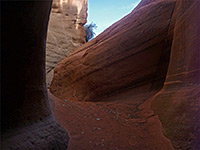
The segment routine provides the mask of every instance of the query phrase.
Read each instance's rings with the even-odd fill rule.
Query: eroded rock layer
[[[52,8],[50,18],[48,30],[46,49],[46,65],[47,85],[49,86],[52,80],[54,69],[59,61],[66,57],[67,56],[76,48],[85,43],[85,31],[83,26],[87,21],[87,0],[53,0]]]
[[[200,2],[183,0],[182,1],[168,0],[143,0],[131,13],[110,27],[96,38],[79,48],[67,58],[60,62],[56,69],[51,89],[54,95],[62,99],[68,103],[72,100],[89,101],[99,101],[95,104],[91,103],[86,103],[90,107],[94,105],[98,108],[102,107],[102,111],[97,111],[94,113],[102,112],[108,109],[109,105],[113,105],[112,109],[116,110],[119,107],[116,118],[120,120],[121,126],[126,126],[123,121],[123,113],[127,111],[125,108],[122,112],[123,105],[128,102],[126,108],[133,105],[137,107],[133,114],[131,129],[137,129],[137,131],[143,127],[140,123],[144,118],[146,127],[147,133],[158,133],[149,136],[155,138],[159,135],[164,135],[170,142],[163,138],[159,138],[165,145],[169,144],[167,149],[171,149],[170,144],[176,149],[192,149],[196,150],[200,149],[200,119],[199,121],[200,95],[200,23]],[[148,138],[144,141],[148,146],[146,148],[139,144],[140,140],[135,139],[133,144],[131,145],[129,140],[129,148],[140,149],[163,149],[162,144],[159,144],[154,141],[150,142],[156,144],[148,145],[149,139]],[[59,110],[63,102],[57,101],[57,118],[65,120],[62,114]],[[143,137],[144,133],[134,132],[139,137]],[[71,102],[78,107],[84,103]],[[64,127],[71,127],[63,121]],[[69,114],[68,109],[61,109]],[[126,128],[124,128],[123,132],[126,132]],[[160,122],[161,126],[157,126]],[[108,101],[103,103],[101,101]]]
[[[153,3],[135,10],[127,16],[116,23],[109,28],[92,41],[77,49],[72,55],[60,62],[55,71],[54,79],[51,87],[51,91],[56,96],[60,98],[68,98],[72,96],[76,97],[78,100],[95,101],[101,97],[119,91],[129,88],[136,88],[140,86],[146,85],[144,89],[148,91],[152,88],[158,88],[162,87],[167,69],[171,44],[171,38],[168,34],[169,25],[171,20],[175,3],[172,1],[158,1],[160,2]]]
[[[174,32],[173,41],[171,51],[170,61],[168,70],[166,78],[163,89],[155,95],[154,100],[152,104],[152,108],[159,117],[163,125],[164,133],[170,140],[171,138],[172,143],[176,149],[192,149],[196,150],[200,149],[200,86],[200,19],[200,1],[186,1],[177,1],[175,10],[173,16],[173,20],[175,20],[175,26],[172,27]]]

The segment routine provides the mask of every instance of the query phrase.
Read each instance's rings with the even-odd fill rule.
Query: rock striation
[[[172,40],[172,36],[168,34],[169,25],[171,21],[175,3],[174,1],[159,1],[136,9],[131,13],[110,27],[90,42],[77,49],[68,57],[59,63],[59,64],[55,70],[55,75],[51,87],[51,92],[59,98],[68,98],[72,96],[78,100],[89,101],[96,101],[100,98],[102,101],[102,96],[108,96],[111,94],[122,91],[126,89],[144,86],[144,90],[148,91],[152,89],[161,88],[164,81],[167,70]]]
[[[52,8],[50,18],[48,30],[47,40],[46,47],[46,68],[47,82],[47,86],[49,86],[52,80],[54,69],[59,61],[66,57],[67,56],[76,48],[80,46],[85,43],[85,34],[84,25],[87,21],[87,0],[53,0]]]
[[[130,99],[134,102],[142,99],[144,104],[140,106],[140,110],[146,110],[148,106],[153,112],[153,116],[157,116],[162,125],[158,128],[170,141],[174,149],[200,149],[200,122],[199,118],[200,96],[200,39],[200,22],[198,18],[200,18],[200,2],[183,0],[182,1],[168,0],[142,0],[140,4],[128,15],[114,24],[94,39],[74,51],[69,57],[62,60],[56,68],[54,78],[50,89],[53,94],[61,99],[85,101],[112,101],[117,100],[124,101],[131,98],[131,94],[127,95],[123,95],[127,91],[131,91],[133,98]],[[153,91],[156,93],[148,97],[147,95]],[[149,128],[148,132],[157,130],[153,130]],[[117,96],[123,94],[121,97]]]
[[[158,115],[163,125],[164,133],[171,140],[173,145],[175,149],[192,149],[196,150],[200,149],[200,110],[199,112],[200,104],[200,39],[200,1],[189,1],[185,0],[183,1],[177,1],[176,4],[172,19],[172,22],[176,22],[170,25],[170,30],[174,31],[169,65],[164,86],[161,91],[156,94],[152,103],[152,108],[154,112]]]

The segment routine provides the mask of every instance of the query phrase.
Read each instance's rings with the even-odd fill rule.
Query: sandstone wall
[[[132,97],[140,93],[140,96],[132,98],[132,101],[136,101],[156,89],[156,94],[143,99],[145,101],[150,100],[151,109],[162,123],[162,132],[171,142],[175,149],[192,149],[196,150],[200,149],[200,145],[199,141],[200,135],[200,122],[199,118],[200,98],[200,35],[200,2],[184,0],[180,1],[172,0],[142,0],[142,2],[138,5],[134,11],[110,27],[101,34],[91,41],[79,48],[68,57],[61,61],[55,70],[55,75],[52,83],[51,90],[56,96],[62,99],[66,99],[88,101],[99,101],[108,100],[116,101],[120,99],[116,98],[121,93],[126,93],[127,88],[132,90]],[[120,100],[123,101],[131,97],[129,94]]]
[[[50,107],[49,100],[47,93],[45,77],[45,47],[48,23],[51,6],[51,1],[1,1],[1,24],[2,30],[1,35],[2,43],[1,52],[2,56],[1,67],[2,71],[1,78],[2,76],[1,91],[1,140],[0,149],[8,150],[9,149],[31,150],[36,149],[67,149],[69,138],[67,133],[55,119],[55,118]]]
[[[170,27],[174,33],[169,66],[166,78],[163,89],[155,95],[154,100],[152,103],[152,108],[154,112],[158,115],[163,125],[163,131],[167,138],[171,139],[173,145],[175,149],[191,149],[196,150],[200,149],[200,110],[199,112],[200,104],[200,39],[200,1],[190,1],[184,0],[182,1],[177,1],[176,4],[172,19],[172,23]]]
[[[67,58],[60,62],[55,71],[55,75],[52,83],[51,90],[56,97],[65,98],[73,97],[79,100],[91,101],[95,101],[102,98],[102,96],[108,96],[111,94],[122,91],[129,88],[136,88],[140,86],[145,86],[145,90],[149,90],[152,88],[161,88],[164,81],[167,70],[172,39],[172,36],[168,36],[168,30],[174,7],[174,1],[157,1],[157,2],[147,6],[139,7],[122,19],[114,24],[93,40],[79,48]],[[142,92],[144,92],[143,88]]]
[[[85,43],[85,33],[83,25],[87,22],[87,0],[54,0],[52,5],[52,9],[50,17],[48,32],[46,48],[46,65],[47,81],[47,85],[49,85],[52,79],[53,75],[53,70],[56,66],[58,62],[67,56],[76,48]]]

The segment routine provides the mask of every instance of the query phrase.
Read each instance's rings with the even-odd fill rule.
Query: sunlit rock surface
[[[55,74],[51,88],[51,92],[59,98],[69,98],[70,96],[74,97],[78,100],[87,101],[96,101],[112,94],[118,93],[124,90],[132,88],[138,89],[136,87],[144,86],[143,90],[138,92],[149,91],[153,89],[158,89],[162,87],[167,70],[172,40],[172,35],[168,35],[168,32],[175,4],[174,1],[158,1],[160,2],[153,3],[135,10],[131,13],[110,27],[90,42],[77,49],[68,57],[59,63],[59,64],[55,70]]]
[[[83,26],[87,21],[87,0],[53,0],[52,8],[50,18],[48,30],[46,49],[46,64],[47,82],[47,86],[49,86],[52,80],[54,69],[59,61],[66,57],[67,56],[76,48],[80,46],[85,43],[85,31]]]
[[[200,32],[200,2],[183,0],[182,1],[168,0],[143,0],[131,13],[110,27],[97,37],[88,43],[75,50],[70,56],[59,63],[55,70],[54,78],[51,87],[51,92],[62,100],[55,99],[56,105],[55,113],[57,118],[63,124],[65,128],[69,128],[69,132],[73,135],[70,147],[71,149],[79,147],[76,142],[80,141],[82,147],[92,147],[81,135],[77,141],[77,127],[75,122],[72,122],[64,116],[81,116],[77,120],[84,124],[86,121],[88,125],[81,128],[88,131],[92,125],[97,125],[90,119],[83,118],[90,114],[94,114],[92,118],[96,119],[95,116],[100,116],[102,128],[106,126],[105,129],[97,133],[99,137],[104,137],[102,132],[105,133],[108,141],[105,145],[108,150],[114,146],[123,149],[192,149],[196,150],[200,149],[200,122],[199,118],[200,98]],[[89,132],[84,132],[83,135],[90,135]],[[77,113],[75,115],[71,112],[73,109]],[[115,135],[116,139],[109,135]],[[91,103],[93,101],[97,101],[97,103]],[[123,137],[121,133],[126,133]],[[85,102],[90,100],[90,103]],[[78,108],[76,110],[71,108]]]

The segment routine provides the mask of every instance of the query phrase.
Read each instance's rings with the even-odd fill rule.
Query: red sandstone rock
[[[163,89],[156,95],[152,104],[152,108],[154,112],[158,115],[163,125],[164,133],[171,140],[173,145],[175,149],[189,149],[196,150],[200,149],[200,107],[200,19],[200,1],[178,1],[176,4],[176,8],[173,16],[173,20],[176,20],[174,31],[173,41],[171,51],[170,61],[168,70],[166,78]]]
[[[102,131],[98,135],[105,138],[106,132],[111,134],[107,139],[107,149],[117,148],[126,149],[172,149],[171,143],[175,149],[192,149],[196,150],[200,149],[200,123],[199,119],[200,81],[200,24],[199,20],[200,16],[200,2],[198,1],[143,0],[136,8],[133,12],[113,25],[93,40],[83,46],[59,64],[56,70],[51,90],[54,94],[63,100],[55,99],[55,113],[57,118],[69,131],[72,138],[69,148],[73,149],[78,147],[82,144],[87,148],[92,145],[83,144],[91,139],[97,132],[91,131],[90,127],[95,124],[92,120],[95,119],[94,114],[102,117],[101,127],[107,127]],[[110,120],[113,116],[103,110],[108,110],[119,114],[120,121]],[[120,120],[125,119],[130,112],[128,111],[132,111],[133,118],[127,121],[132,121],[129,125]],[[82,124],[86,124],[83,128],[85,136],[75,132]],[[72,100],[93,101],[108,101],[95,103],[87,102],[78,102]],[[84,120],[84,115],[88,117],[91,116],[93,118]],[[74,116],[70,120],[65,116]],[[74,113],[81,117],[76,119]],[[75,125],[79,120],[81,124]],[[93,148],[100,148],[97,146],[93,145]],[[145,123],[145,127],[139,123]],[[150,134],[144,134],[143,130]],[[100,140],[97,135],[96,141]],[[79,140],[80,144],[75,145]],[[123,144],[128,146],[123,148]],[[113,114],[115,118],[118,115]],[[159,139],[159,143],[155,142]],[[65,103],[64,99],[68,100]],[[107,123],[112,126],[107,126]],[[121,135],[124,135],[122,140]],[[134,106],[135,108],[129,107]]]
[[[56,96],[60,98],[69,98],[73,96],[78,100],[89,101],[96,101],[102,98],[102,96],[108,96],[114,92],[118,92],[130,88],[137,88],[138,86],[149,85],[144,90],[148,91],[152,88],[156,89],[162,87],[167,69],[171,44],[171,37],[168,37],[168,30],[172,15],[175,3],[174,1],[159,1],[137,9],[113,25],[92,41],[79,48],[71,55],[59,63],[58,67],[55,69],[55,73],[51,88],[51,92]]]

